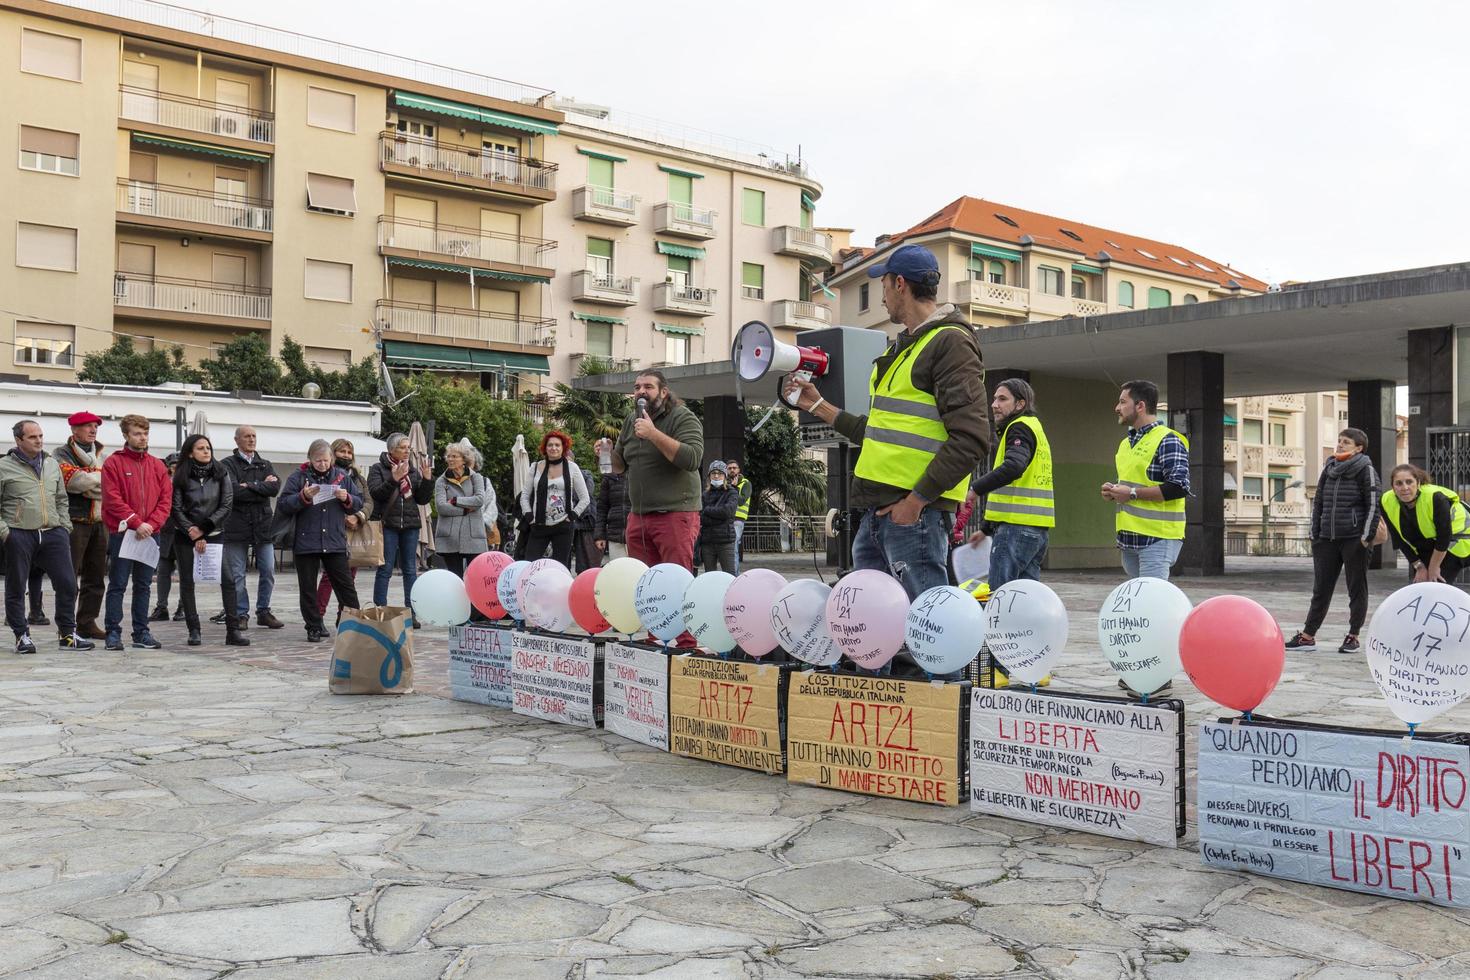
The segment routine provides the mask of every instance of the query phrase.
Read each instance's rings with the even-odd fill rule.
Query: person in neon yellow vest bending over
[[[993,538],[988,583],[992,591],[1015,579],[1039,580],[1041,565],[1048,545],[1049,529],[1055,526],[1051,453],[1048,440],[1035,413],[1035,394],[1030,384],[1018,378],[999,381],[990,407],[999,433],[992,469],[971,485],[971,498],[987,495],[982,526],[969,539],[975,545],[988,535]]]
[[[1129,578],[1148,577],[1166,579],[1181,550],[1186,528],[1185,505],[1189,490],[1189,447],[1186,439],[1156,418],[1160,389],[1152,382],[1140,380],[1124,383],[1115,410],[1120,422],[1129,426],[1127,436],[1120,442],[1116,455],[1118,481],[1101,485],[1102,498],[1117,505],[1115,524],[1124,569]]]
[[[1454,491],[1431,483],[1429,474],[1420,468],[1409,464],[1400,464],[1389,473],[1392,490],[1382,494],[1380,505],[1394,545],[1411,563],[1414,583],[1429,582],[1454,583],[1461,570],[1470,562],[1470,513]]]

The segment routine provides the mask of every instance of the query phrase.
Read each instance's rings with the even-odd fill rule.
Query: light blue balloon
[[[722,654],[727,653],[734,649],[736,642],[726,626],[724,616],[724,602],[726,592],[735,578],[728,572],[716,571],[702,574],[694,578],[684,594],[683,615],[685,626],[700,646]]]
[[[984,608],[971,594],[959,588],[947,585],[932,588],[919,595],[912,603],[906,619],[905,638],[907,647],[915,662],[930,674],[950,673],[966,667],[977,655],[986,638],[987,623]]]
[[[434,569],[418,577],[413,589],[411,601],[415,624],[421,626],[458,626],[468,621],[471,613],[470,603],[462,579],[447,569]]]
[[[524,622],[525,615],[519,601],[519,579],[531,563],[523,560],[512,563],[503,570],[497,580],[497,596],[501,605],[506,609],[511,618],[519,622]]]
[[[677,638],[685,629],[683,615],[684,596],[694,577],[690,571],[682,566],[670,563],[661,563],[650,568],[641,576],[634,591],[634,608],[643,626],[655,637],[667,644]]]

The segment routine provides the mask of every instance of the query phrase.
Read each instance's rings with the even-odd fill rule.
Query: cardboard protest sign
[[[686,655],[671,657],[669,713],[672,752],[681,755],[775,774],[785,771],[782,706],[786,674],[776,665],[748,663]]]
[[[643,744],[669,751],[669,657],[663,651],[610,642],[605,648],[603,661],[604,721],[607,730]]]
[[[1260,720],[1202,724],[1199,742],[1197,817],[1201,855],[1206,864],[1324,886],[1455,907],[1470,907],[1470,735],[1407,738],[1382,732]]]
[[[972,693],[970,720],[970,782],[972,811],[1172,847],[1183,832],[1183,705],[1178,700],[1143,704],[1117,698],[976,688]]]
[[[450,688],[453,699],[508,709],[512,707],[511,652],[511,630],[507,628],[462,625],[449,628]]]
[[[561,636],[513,631],[512,636],[512,677],[513,709],[515,713],[571,725],[595,728],[602,714],[601,693],[596,678],[596,662],[597,644],[592,641]]]
[[[787,704],[789,780],[830,788],[946,806],[959,805],[963,788],[961,699],[968,685],[808,671],[791,675]]]

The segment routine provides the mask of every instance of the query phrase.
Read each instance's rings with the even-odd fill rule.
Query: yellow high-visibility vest
[[[1010,484],[991,491],[987,497],[984,520],[1046,528],[1055,527],[1052,460],[1049,443],[1038,418],[1033,415],[1020,415],[1008,421],[996,444],[993,466],[999,467],[1004,459],[1007,433],[1012,426],[1021,425],[1033,433],[1036,443],[1035,453],[1022,474]]]
[[[747,491],[749,480],[743,476],[733,485],[740,501],[734,516],[734,520],[748,520],[751,499]]]
[[[1184,539],[1186,526],[1185,497],[1173,500],[1151,501],[1137,499],[1118,504],[1115,523],[1117,531],[1129,531],[1163,539]],[[1177,435],[1188,449],[1188,439],[1160,423],[1142,436],[1135,445],[1130,446],[1126,436],[1121,440],[1116,455],[1118,482],[1126,486],[1143,488],[1160,486],[1162,482],[1149,479],[1147,471],[1160,444],[1167,435]]]
[[[1433,519],[1434,498],[1441,495],[1451,498],[1451,539],[1448,553],[1461,558],[1470,557],[1470,515],[1456,493],[1448,488],[1430,484],[1420,486],[1420,492],[1415,508],[1416,521],[1421,535],[1427,540],[1433,542],[1437,535]],[[1400,522],[1401,504],[1391,490],[1383,493],[1381,503],[1382,509],[1389,522],[1402,539],[1403,534]]]

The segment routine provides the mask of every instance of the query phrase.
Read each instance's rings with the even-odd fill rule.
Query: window
[[[248,175],[245,171],[230,167],[216,166],[214,176],[214,192],[217,197],[228,199],[242,199],[248,196]]]
[[[432,141],[436,134],[435,124],[419,120],[401,118],[397,121],[396,130],[400,133],[414,137]]]
[[[812,209],[804,204],[801,206],[800,227],[807,230],[813,228],[814,218],[814,213]]]
[[[1288,482],[1286,477],[1273,475],[1270,479],[1271,499],[1274,501],[1279,501],[1284,499]]]
[[[859,312],[869,310],[869,283],[862,283],[859,287],[858,295],[859,303]]]
[[[1243,499],[1247,500],[1260,501],[1262,497],[1263,479],[1260,477],[1252,477],[1248,476],[1243,478],[1242,483],[1243,487],[1242,492]]]
[[[134,348],[140,353],[148,353],[153,351],[156,347],[156,340],[153,336],[139,335],[134,334],[132,337]]]
[[[1081,243],[1083,240],[1079,234],[1070,229],[1064,228],[1059,228],[1061,234],[1077,242]]]
[[[23,169],[74,176],[79,174],[79,138],[78,134],[22,125],[20,132],[20,144],[19,167]]]
[[[985,275],[985,261],[977,256],[972,254],[969,259],[968,265],[969,277],[972,281],[984,281]]]
[[[1286,446],[1287,426],[1284,421],[1280,422],[1272,420],[1270,424],[1270,445],[1275,446]]]
[[[21,71],[67,80],[80,82],[82,66],[82,39],[25,28],[21,33]]]
[[[994,217],[1003,223],[1013,228],[1019,228],[1019,225],[1012,218],[1000,213],[994,213]]]
[[[15,329],[14,363],[18,365],[29,365],[62,368],[74,367],[74,351],[75,327],[71,326],[17,321]]]
[[[1086,282],[1082,276],[1073,275],[1070,284],[1072,298],[1079,299],[1087,299],[1087,289]]]
[[[812,302],[812,295],[811,280],[808,273],[803,269],[797,272],[798,280],[797,297],[799,301],[806,302]]]
[[[1158,257],[1149,251],[1142,249],[1135,249],[1138,253],[1149,259],[1157,261]]]
[[[17,226],[16,253],[15,264],[20,267],[72,272],[77,272],[77,229],[20,222]]]
[[[665,359],[669,364],[680,365],[689,363],[691,339],[688,335],[665,334]]]
[[[1177,265],[1186,268],[1190,267],[1188,263],[1173,256],[1167,256],[1169,260]]]
[[[765,226],[765,192],[745,187],[742,192],[742,218],[744,225]]]
[[[693,187],[693,178],[684,174],[668,173],[668,197],[670,203],[681,204],[688,206],[692,205]]]
[[[606,239],[588,237],[586,248],[586,269],[599,278],[611,277],[613,268],[613,241]]]
[[[1060,269],[1044,266],[1038,267],[1039,285],[1041,292],[1059,296],[1063,296],[1063,277]]]
[[[357,209],[354,180],[350,179],[314,173],[307,173],[307,206],[309,210],[325,213],[351,217]]]
[[[351,351],[346,349],[306,346],[304,350],[304,357],[308,365],[330,372],[344,371],[350,368],[352,363]]]
[[[998,261],[990,261],[988,277],[989,282],[997,284],[1005,284],[1006,280],[1006,267],[1004,262]]]
[[[348,303],[352,301],[352,264],[312,259],[305,259],[305,285],[304,294],[306,298]]]
[[[764,298],[764,269],[762,265],[751,263],[742,263],[742,294],[745,299],[760,300]]]
[[[604,323],[586,322],[586,353],[603,358],[611,358],[613,353],[612,324]]]
[[[588,183],[596,188],[610,189],[614,188],[614,161],[597,157],[588,156],[587,160],[588,164]]]
[[[1127,281],[1120,281],[1118,285],[1118,306],[1130,309],[1134,307],[1135,302],[1134,295],[1134,287],[1132,283]]]
[[[686,257],[676,256],[667,256],[667,280],[681,289],[692,285],[692,260]]]
[[[1259,445],[1263,443],[1263,422],[1259,419],[1245,419],[1242,425],[1242,430],[1244,435],[1243,440],[1246,443]]]
[[[1199,301],[1198,297],[1194,294],[1185,293],[1182,298],[1182,303],[1185,305],[1197,304]]]
[[[1223,426],[1224,434],[1224,439],[1228,441],[1235,441],[1238,437],[1237,423],[1234,421],[1226,421]]]
[[[1148,294],[1148,308],[1161,308],[1171,306],[1172,298],[1170,291],[1160,287],[1150,287]]]
[[[356,96],[350,93],[309,86],[307,101],[307,122],[309,126],[351,133],[356,133]]]

